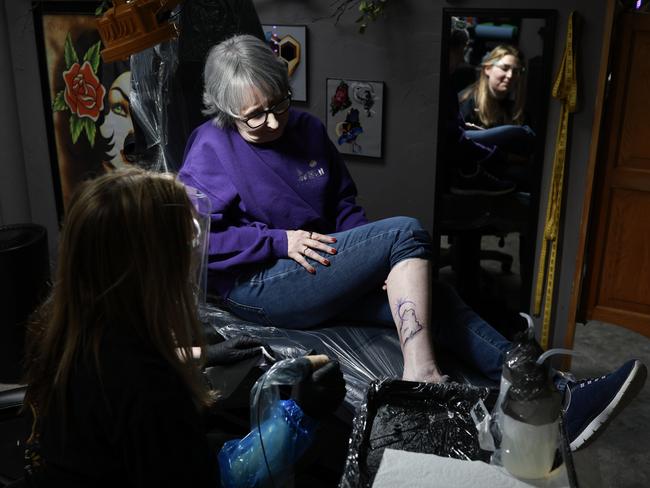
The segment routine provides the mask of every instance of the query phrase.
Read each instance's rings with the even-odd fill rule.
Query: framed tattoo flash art
[[[135,137],[129,102],[130,74],[128,62],[103,63],[100,54],[102,47],[95,23],[95,12],[101,2],[76,1],[72,2],[39,2],[35,9],[35,27],[38,38],[38,44],[48,137],[59,217],[62,217],[67,202],[76,185],[85,179],[128,164],[123,148]]]
[[[328,78],[326,84],[328,111],[326,120],[328,134],[340,153],[380,158],[382,154],[382,138],[383,82],[336,79]]]
[[[262,27],[266,40],[272,49],[276,54],[287,62],[292,95],[292,99],[296,101],[307,102],[307,26],[274,25],[268,25],[264,24]]]

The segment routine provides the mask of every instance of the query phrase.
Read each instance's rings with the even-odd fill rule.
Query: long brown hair
[[[190,273],[192,263],[191,243],[193,236],[192,206],[182,184],[169,175],[130,169],[110,173],[82,184],[71,198],[61,235],[55,281],[51,295],[36,315],[28,349],[26,377],[29,386],[25,402],[41,414],[46,414],[55,400],[65,414],[65,397],[73,367],[79,359],[96,368],[101,379],[99,349],[104,332],[110,327],[119,327],[135,337],[145,347],[156,352],[181,378],[197,406],[209,404],[209,393],[199,377],[198,364],[192,360],[192,344],[204,348],[202,329],[198,320]]]
[[[478,80],[460,95],[461,102],[473,97],[475,101],[475,109],[480,122],[487,128],[507,124],[521,125],[524,120],[525,91],[524,86],[524,76],[520,75],[513,83],[513,90],[514,100],[511,110],[506,110],[497,98],[492,95],[489,86],[489,79],[484,70],[488,67],[493,66],[506,55],[512,55],[517,59],[519,64],[523,67],[523,60],[520,52],[511,45],[500,45],[491,50],[483,59]]]

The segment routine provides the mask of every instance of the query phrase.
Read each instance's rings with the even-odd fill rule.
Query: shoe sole
[[[617,416],[623,408],[633,400],[642,388],[645,382],[647,375],[647,369],[645,365],[637,360],[633,368],[628,377],[619,391],[602,412],[583,429],[579,436],[570,443],[570,450],[575,451],[580,448],[585,447],[587,443],[592,442],[610,421]]]
[[[499,196],[508,194],[514,192],[515,188],[505,190],[488,192],[483,190],[464,190],[460,189],[450,188],[450,192],[455,195],[468,196]]]

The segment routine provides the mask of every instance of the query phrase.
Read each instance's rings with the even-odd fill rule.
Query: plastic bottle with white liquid
[[[528,333],[520,338],[506,355],[499,398],[497,402],[498,422],[501,434],[501,463],[515,477],[523,479],[535,479],[544,478],[550,473],[558,444],[561,403],[562,396],[553,383],[550,370],[545,361],[549,356],[569,352],[560,349],[544,352],[534,339],[532,321],[526,316],[529,321]]]

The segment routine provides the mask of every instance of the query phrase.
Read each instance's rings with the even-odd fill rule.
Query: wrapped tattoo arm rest
[[[312,442],[317,422],[305,414],[300,407],[293,399],[282,400],[280,394],[280,386],[295,385],[308,378],[312,371],[311,363],[305,358],[283,360],[275,364],[256,382],[251,391],[251,432],[243,438],[227,442],[219,452],[219,461],[222,485],[226,488],[239,487],[286,486],[293,475],[293,466]]]

